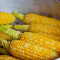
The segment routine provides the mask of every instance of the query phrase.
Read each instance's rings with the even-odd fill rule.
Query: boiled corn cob
[[[56,19],[47,17],[45,16],[41,16],[36,14],[32,14],[32,13],[26,15],[26,16],[15,11],[13,11],[13,15],[17,17],[22,20],[24,20],[25,23],[29,24],[33,22],[36,22],[42,24],[48,25],[55,26],[60,28],[60,21]]]
[[[40,45],[38,45],[31,43],[27,43],[26,41],[12,40],[10,44],[9,45],[9,46],[7,44],[9,43],[4,43],[3,46],[4,46],[6,47],[4,48],[9,47],[9,49],[10,53],[14,56],[18,58],[29,60],[30,59],[35,60],[39,60],[37,59],[42,60],[40,59],[44,60],[51,59],[58,57],[58,54],[54,51],[46,48]],[[2,43],[7,40],[1,40],[0,41],[2,41]],[[4,44],[5,44],[5,45],[4,45]]]
[[[7,55],[0,55],[0,60],[21,60],[14,57]]]
[[[53,27],[51,26],[43,25],[36,23],[37,24],[33,23],[30,25],[30,31],[33,32],[33,31],[36,32],[44,32],[53,34],[58,35],[60,35],[60,29],[58,28]]]
[[[9,24],[13,22],[14,22],[15,18],[12,14],[3,12],[0,12],[0,25],[5,24]]]
[[[31,42],[35,43],[39,45],[43,45],[44,46],[57,52],[60,52],[60,42],[46,37],[42,36],[39,34],[37,34],[29,32],[25,32],[21,34],[21,40],[25,40],[27,42]]]
[[[21,33],[20,31],[16,31],[3,25],[1,27],[0,25],[0,30],[5,33],[12,37],[17,39],[26,40],[28,42],[32,42],[37,44],[42,45],[57,52],[60,52],[60,42],[46,37],[44,37],[39,34],[34,33],[30,32]],[[4,29],[5,29],[5,30],[4,31]],[[12,31],[13,31],[13,32],[12,33]],[[16,36],[17,36],[17,37],[16,38]]]
[[[52,34],[41,32],[36,32],[39,34],[45,37],[46,37],[56,40],[60,41],[60,36],[58,35]],[[31,26],[28,25],[14,25],[14,29],[26,31],[29,31],[29,27]],[[35,32],[34,30],[33,32]]]
[[[55,27],[45,25],[36,23],[31,23],[31,25],[15,25],[14,28],[17,29],[25,30],[33,32],[37,32],[35,33],[39,32],[50,33],[48,34],[60,35],[60,29]]]
[[[5,54],[8,55],[10,54],[6,49],[2,48],[0,48],[0,53],[4,54],[5,56]]]

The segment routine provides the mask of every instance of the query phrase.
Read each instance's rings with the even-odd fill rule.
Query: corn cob
[[[16,31],[3,25],[1,27],[0,25],[0,30],[5,33],[12,37],[17,39],[26,40],[27,42],[31,42],[36,43],[40,45],[42,45],[57,52],[59,53],[60,51],[60,42],[46,37],[44,37],[38,34],[30,32],[21,33],[20,31]],[[13,31],[12,33],[10,32]],[[4,31],[4,29],[5,29],[5,30]],[[17,33],[18,33],[18,34],[17,35]],[[17,36],[17,37],[16,38],[16,36]]]
[[[6,49],[2,48],[0,48],[0,53],[4,54],[5,56],[5,54],[8,55],[10,54]]]
[[[50,33],[48,34],[60,35],[60,29],[55,27],[45,25],[36,23],[31,23],[31,25],[15,25],[14,28],[16,29],[25,30],[29,31],[28,30],[32,32],[37,32],[35,33],[39,32]]]
[[[60,36],[58,35],[52,34],[41,32],[37,32],[39,34],[45,37],[46,37],[56,40],[60,41]],[[18,30],[29,31],[29,27],[31,26],[28,25],[14,25],[14,29]],[[34,31],[32,32],[34,32],[37,33]]]
[[[4,42],[4,44],[1,45],[5,46],[5,49],[6,47],[9,47],[9,50],[12,55],[18,58],[21,58],[21,59],[26,59],[26,60],[32,59],[32,60],[38,60],[39,59],[39,60],[42,59],[42,60],[52,59],[58,57],[58,55],[55,51],[46,48],[40,45],[37,45],[32,43],[28,43],[26,41],[12,40],[11,43],[9,44],[9,46],[7,45],[8,43],[5,43],[6,42],[6,40],[2,40],[0,39],[2,41],[2,43]],[[5,42],[4,41],[5,41]]]
[[[14,57],[7,55],[0,55],[0,60],[21,60]]]
[[[44,46],[57,52],[60,52],[60,42],[46,37],[42,36],[41,35],[29,32],[24,32],[26,33],[22,33],[21,36],[21,40],[25,40],[27,42],[31,42],[35,43],[39,45],[43,45]]]
[[[26,16],[15,11],[13,13],[14,17],[15,16],[22,20],[24,20],[25,23],[29,24],[33,22],[36,22],[42,24],[48,25],[55,26],[60,28],[60,21],[56,19],[47,17],[45,16],[41,16],[36,14],[32,14],[32,13],[26,15]]]
[[[49,26],[43,25],[36,23],[37,24],[33,23],[30,25],[30,31],[34,32],[32,31],[37,32],[44,32],[53,34],[58,35],[60,35],[60,29],[58,28],[53,27]],[[35,26],[35,27],[34,28],[34,26]]]
[[[9,24],[13,22],[14,22],[15,18],[12,14],[3,12],[0,12],[0,25],[5,24]]]

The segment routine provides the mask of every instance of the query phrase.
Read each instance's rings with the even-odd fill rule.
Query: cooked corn
[[[15,25],[14,28],[20,30],[18,29],[23,30],[33,32],[39,33],[40,32],[52,34],[56,35],[60,35],[60,29],[55,27],[45,25],[36,23],[31,23],[31,25]]]
[[[21,60],[14,57],[7,55],[0,55],[0,60]]]
[[[12,14],[3,12],[0,12],[0,25],[5,24],[9,24],[13,22],[14,22],[15,18]]]
[[[24,41],[14,40],[12,40],[8,48],[9,48],[10,53],[14,56],[18,58],[29,60],[29,59],[36,60],[40,59],[38,60],[43,59],[41,60],[45,59],[43,60],[52,59],[58,57],[58,53],[57,53],[54,51],[46,48],[42,46],[31,43],[28,43]],[[2,42],[4,42],[3,40]],[[6,41],[6,40],[5,39],[5,41]],[[5,44],[6,44],[6,43],[5,42]],[[8,44],[8,43],[7,42],[7,44]],[[6,47],[6,46],[5,45],[5,47]]]
[[[14,17],[15,16],[22,20],[24,20],[25,23],[29,24],[33,22],[36,22],[42,24],[48,25],[55,26],[60,28],[60,21],[56,19],[47,17],[46,16],[42,16],[35,14],[31,14],[33,13],[27,14],[25,17],[23,14],[17,13],[15,10],[13,13]]]
[[[30,42],[35,43],[39,45],[43,45],[44,46],[57,52],[60,52],[60,42],[46,37],[42,36],[41,35],[29,32],[24,32],[26,33],[22,33],[21,36],[21,40],[25,40],[26,42]]]
[[[21,38],[21,40],[27,40],[29,43],[30,41],[36,43],[40,45],[46,46],[46,47],[56,51],[59,52],[60,52],[60,42],[46,37],[44,37],[38,34],[30,32],[21,33],[20,31],[16,31],[3,25],[1,27],[0,25],[0,30],[5,33],[14,38],[19,39]],[[5,30],[4,31],[4,29],[5,29]],[[16,36],[17,36],[17,37],[16,38]]]
[[[56,40],[60,41],[60,36],[58,35],[48,33],[40,32],[36,32],[39,34],[45,37],[46,37]],[[26,31],[29,31],[29,27],[31,26],[28,25],[14,25],[14,29]],[[33,32],[37,33],[34,31],[33,31]],[[34,28],[34,27],[33,26],[33,28]]]
[[[58,28],[57,28],[50,26],[40,24],[36,23],[32,23],[30,26],[30,27],[29,31],[34,32],[42,32],[49,33],[57,35],[60,35],[60,29]]]

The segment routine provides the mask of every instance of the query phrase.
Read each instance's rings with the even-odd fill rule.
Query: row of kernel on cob
[[[13,39],[18,39],[28,42],[36,43],[36,44],[44,46],[55,51],[60,53],[60,42],[46,37],[44,37],[39,34],[34,33],[30,32],[26,32],[22,33],[20,31],[16,31],[10,28],[3,25],[1,25],[0,28],[0,30],[11,37],[15,38]],[[5,30],[4,31],[4,29],[5,29]]]
[[[12,40],[10,44],[8,44],[7,40],[0,39],[1,42],[5,42],[1,45],[3,46],[7,49],[8,49],[10,53],[14,56],[18,58],[20,58],[28,60],[30,59],[35,60],[39,60],[43,59],[41,60],[53,59],[57,57],[59,57],[58,53],[53,50],[52,50],[40,45],[36,45],[36,44],[30,42],[30,43],[25,41],[13,40]],[[6,41],[7,43],[5,43]]]

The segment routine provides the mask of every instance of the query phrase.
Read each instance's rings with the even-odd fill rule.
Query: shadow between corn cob
[[[9,55],[10,54],[6,49],[2,48],[0,48],[0,53],[4,54],[5,55]]]
[[[59,28],[60,28],[60,21],[56,19],[47,17],[45,16],[41,16],[36,14],[32,14],[32,13],[26,15],[26,16],[22,14],[15,11],[13,11],[13,15],[22,20],[26,23],[29,24],[33,22],[34,22],[47,25],[55,26]]]
[[[6,34],[16,39],[19,39],[24,40],[28,42],[36,43],[36,44],[44,46],[55,51],[59,53],[60,51],[60,42],[46,37],[44,37],[38,34],[30,32],[26,32],[22,33],[20,31],[16,31],[3,25],[1,27],[0,25],[0,30]]]
[[[37,45],[33,43],[27,43],[26,41],[12,40],[10,44],[7,44],[9,43],[5,40],[1,39],[0,40],[3,44],[2,45],[3,46],[7,49],[9,49],[9,52],[14,56],[18,58],[30,60],[29,59],[35,60],[42,59],[42,60],[53,59],[57,57],[58,57],[58,53],[57,53],[54,51],[50,49],[47,49],[47,48],[40,45]],[[6,41],[8,43],[5,43]],[[4,43],[3,43],[3,42],[4,42]]]

